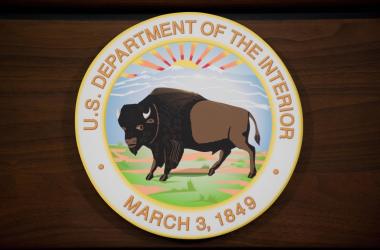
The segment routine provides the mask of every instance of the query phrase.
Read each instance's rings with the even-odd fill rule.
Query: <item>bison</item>
[[[130,151],[135,155],[142,146],[150,147],[153,157],[153,162],[149,173],[145,179],[151,180],[156,169],[165,165],[164,174],[160,177],[160,181],[166,181],[171,170],[177,167],[182,157],[185,148],[199,151],[215,153],[220,150],[219,159],[209,170],[208,175],[212,176],[235,147],[239,148],[248,152],[250,157],[250,171],[247,177],[252,178],[256,175],[255,158],[255,147],[248,143],[250,127],[249,119],[252,119],[255,125],[255,141],[260,144],[260,136],[255,119],[249,112],[241,108],[208,100],[199,94],[171,88],[156,88],[145,98],[137,104],[128,104],[121,107],[118,123],[125,133],[125,141]]]

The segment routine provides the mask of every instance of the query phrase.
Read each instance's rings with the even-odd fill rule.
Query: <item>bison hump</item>
[[[157,106],[160,109],[166,108],[168,112],[175,114],[175,113],[188,111],[189,113],[189,108],[197,102],[206,99],[200,95],[196,93],[186,91],[178,89],[170,88],[157,88],[152,91],[152,93],[146,98],[153,101]]]
[[[176,94],[183,94],[198,95],[192,92],[187,91],[173,88],[155,88],[151,93],[151,95],[155,96],[158,95]]]

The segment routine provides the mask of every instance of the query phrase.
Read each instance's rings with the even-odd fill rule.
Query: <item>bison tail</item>
[[[260,145],[260,136],[257,124],[255,119],[251,113],[249,113],[249,118],[251,118],[254,123],[255,127],[255,134],[254,138],[257,144]]]

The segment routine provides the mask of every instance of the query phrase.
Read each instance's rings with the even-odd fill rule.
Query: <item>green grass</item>
[[[256,156],[256,160],[265,160],[265,156]]]
[[[145,169],[147,165],[146,163],[134,162],[136,163],[119,162],[117,164],[120,170],[130,170],[141,169]]]
[[[160,187],[164,191],[148,195],[152,198],[164,203],[186,207],[198,207],[212,205],[230,198],[231,194],[220,191],[224,189],[242,190],[246,187],[238,184],[224,183],[220,183],[217,181],[230,180],[241,180],[248,183],[253,180],[248,178],[249,168],[249,159],[247,153],[246,157],[239,155],[239,157],[235,157],[233,162],[223,164],[220,168],[227,167],[245,168],[244,174],[234,173],[223,173],[218,171],[211,177],[207,175],[208,170],[203,173],[171,173],[168,180],[164,182],[159,181],[160,176],[157,172],[152,180],[148,181],[145,179],[149,171],[151,165],[151,161],[142,163],[138,162],[128,163],[123,161],[116,163],[129,183],[137,185],[154,186]],[[191,162],[181,162],[178,168],[190,168],[209,169],[214,162],[201,157],[196,160]],[[125,149],[120,154],[133,158],[139,158],[152,157],[149,149],[145,148],[141,149],[137,156],[135,156],[129,152],[128,148],[122,145],[111,145],[110,149]],[[142,173],[128,173],[127,170],[141,170]],[[259,156],[257,160],[264,160],[266,156]],[[261,164],[257,164],[257,169],[261,169]]]
[[[206,164],[202,166],[201,165],[201,169],[209,169],[210,167],[210,166]]]
[[[237,161],[232,164],[231,165],[238,168],[242,168],[247,166],[247,164],[245,160],[243,159],[241,159]]]
[[[195,160],[198,161],[206,161],[207,159],[203,157],[199,157]]]

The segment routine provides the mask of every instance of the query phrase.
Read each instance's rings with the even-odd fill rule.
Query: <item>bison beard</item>
[[[124,105],[119,116],[119,124],[125,131],[126,142],[133,153],[143,145],[151,149],[153,156],[153,162],[149,173],[145,179],[151,180],[156,169],[165,165],[164,173],[160,178],[161,182],[167,180],[170,171],[178,166],[185,148],[206,152],[210,151],[214,153],[220,150],[219,159],[210,169],[208,175],[213,175],[230,153],[233,148],[237,147],[248,152],[250,157],[250,171],[248,177],[252,178],[256,175],[255,158],[255,147],[247,143],[250,129],[249,119],[252,119],[255,125],[255,140],[259,145],[260,137],[256,122],[253,116],[244,109],[221,103],[210,101],[198,94],[170,88],[158,88],[137,104]],[[132,141],[137,142],[131,147],[128,142]]]

